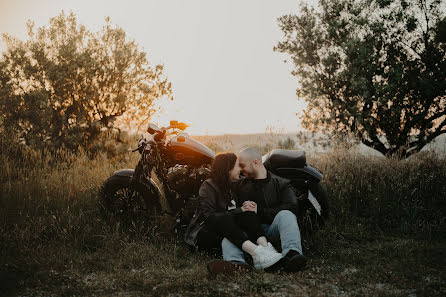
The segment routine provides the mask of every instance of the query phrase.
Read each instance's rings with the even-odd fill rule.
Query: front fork
[[[159,158],[155,158],[151,155],[152,151],[146,150],[141,153],[141,157],[136,167],[135,166],[135,171],[131,181],[131,183],[135,183],[150,184],[157,188],[159,202],[162,208],[166,213],[171,214],[171,209],[168,197],[170,189],[164,180],[159,163]]]

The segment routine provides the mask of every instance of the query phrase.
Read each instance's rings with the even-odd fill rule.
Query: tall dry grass
[[[134,167],[137,161],[137,156],[127,153],[112,157],[107,156],[107,152],[99,153],[93,158],[81,149],[76,153],[62,149],[55,151],[36,151],[29,148],[14,145],[2,138],[0,160],[0,181],[1,185],[0,200],[0,239],[2,247],[9,250],[29,250],[57,242],[84,248],[96,249],[95,245],[110,228],[102,222],[99,212],[97,194],[101,184],[116,170],[122,168]]]
[[[107,227],[101,219],[97,197],[100,186],[115,170],[122,168],[134,168],[139,155],[125,151],[120,154],[99,153],[93,158],[83,151],[73,153],[62,149],[55,152],[45,151],[35,151],[25,147],[17,147],[2,139],[0,159],[1,206],[0,210],[1,236],[6,242],[12,240],[18,245],[27,242],[50,242],[56,240],[88,245],[88,235],[100,237]],[[340,228],[347,226],[365,226],[368,232],[393,232],[423,236],[430,238],[445,235],[446,193],[446,161],[431,154],[418,154],[407,160],[388,159],[377,157],[367,157],[350,151],[344,147],[337,147],[331,153],[317,156],[309,156],[309,162],[324,172],[324,184],[329,194],[332,216],[331,224],[335,224]]]
[[[309,162],[313,164],[324,172],[324,184],[329,194],[332,214],[332,223],[340,227],[351,227],[359,231],[364,226],[369,231],[381,233],[393,233],[426,238],[442,238],[446,233],[446,160],[428,152],[420,153],[405,160],[398,159],[363,155],[341,146],[334,149],[328,154],[308,158]]]

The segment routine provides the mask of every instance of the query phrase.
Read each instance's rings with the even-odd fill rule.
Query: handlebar
[[[178,124],[173,124],[172,126],[172,124],[167,127],[162,127],[161,129],[165,131],[169,130],[170,129],[176,129],[183,130],[183,131],[188,127],[190,127],[185,123],[176,123]]]
[[[189,126],[185,123],[179,123],[176,121],[171,121],[170,125],[166,127],[163,127],[159,128],[155,125],[153,124],[149,124],[147,131],[151,134],[153,134],[157,132],[160,132],[164,134],[165,135],[168,129],[178,129],[183,131]],[[174,131],[170,134],[167,135],[175,134],[176,131]]]
[[[151,124],[148,125],[147,132],[153,135],[154,135],[154,140],[158,142],[162,141],[166,138],[164,137],[171,135],[177,134],[180,132],[173,130],[172,132],[168,133],[166,132],[170,129],[178,129],[184,131],[188,126],[187,124],[182,122],[180,124],[176,121],[171,121],[169,126],[165,127],[158,128],[158,126]],[[143,136],[140,140],[136,149],[132,150],[132,152],[140,151],[140,153],[143,147],[146,140]]]

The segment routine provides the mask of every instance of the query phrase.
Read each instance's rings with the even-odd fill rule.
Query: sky
[[[98,31],[105,23],[105,17],[109,16],[112,22],[125,30],[128,36],[136,41],[147,54],[152,64],[165,64],[165,74],[172,83],[174,101],[161,101],[162,113],[151,120],[161,126],[168,124],[169,120],[177,120],[191,125],[187,132],[191,134],[240,134],[273,132],[294,133],[301,129],[298,117],[306,107],[305,102],[296,96],[297,78],[291,75],[292,65],[284,62],[289,56],[273,51],[273,47],[283,38],[277,20],[281,15],[298,13],[300,0],[227,0],[223,1],[209,0],[129,0],[123,1],[81,0],[74,1],[62,0],[0,0],[0,33],[7,33],[23,40],[27,38],[26,21],[33,20],[36,27],[48,25],[50,18],[56,16],[63,10],[68,14],[71,10],[76,14],[78,21],[92,31]],[[306,0],[313,5],[317,0]],[[1,40],[0,49],[6,48]]]

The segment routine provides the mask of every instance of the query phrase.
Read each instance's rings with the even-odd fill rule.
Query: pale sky
[[[115,1],[85,0],[70,1],[66,0],[0,0],[0,33],[8,33],[21,39],[26,39],[26,22],[30,19],[35,22],[36,27],[48,24],[50,18],[56,16],[63,10],[68,13],[72,10],[77,16],[78,21],[94,32],[99,30],[105,22],[104,18],[108,15],[113,23],[121,27],[147,52],[149,60],[154,64],[164,63],[166,76],[172,82],[174,101],[169,102],[165,100],[162,104],[164,113],[152,119],[156,124],[165,125],[172,119],[189,123],[191,127],[186,130],[190,134],[263,133],[271,126],[275,132],[297,133],[299,126],[297,113],[301,113],[305,106],[304,102],[298,99],[295,93],[298,82],[290,73],[292,69],[290,62],[284,63],[287,56],[273,51],[273,46],[283,38],[276,19],[282,15],[298,12],[300,0],[237,0],[214,1],[210,0],[151,0],[139,1],[135,0]],[[5,49],[1,40],[0,49]],[[315,0],[308,0],[306,2],[315,3]]]

